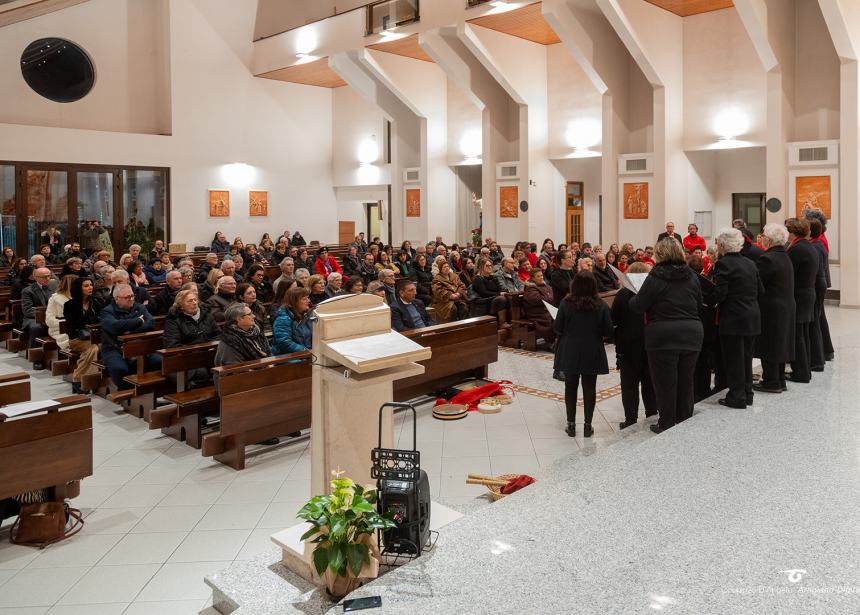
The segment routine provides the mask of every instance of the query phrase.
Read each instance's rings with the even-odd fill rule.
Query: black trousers
[[[703,342],[703,347],[697,359],[694,378],[694,401],[697,402],[706,398],[713,394],[712,380],[712,376],[716,371],[723,372],[717,365],[717,359],[719,355],[716,351],[714,347],[719,345],[714,341],[706,341]]]
[[[48,328],[47,325],[40,324],[36,322],[32,322],[27,326],[28,340],[28,345],[31,349],[37,345],[36,338],[47,336],[48,332]]]
[[[823,368],[825,361],[824,357],[825,353],[821,323],[822,315],[824,311],[824,301],[826,289],[823,285],[816,285],[816,298],[814,310],[814,321],[810,324],[809,333],[809,361],[810,367]]]
[[[650,414],[657,410],[657,404],[649,368],[647,355],[644,350],[640,352],[626,353],[619,357],[618,363],[620,374],[621,393],[626,423],[633,423],[637,421],[640,398],[640,386],[642,400],[645,407],[646,414]]]
[[[785,372],[785,363],[779,363],[762,360],[762,378],[761,383],[763,387],[774,389],[781,389],[786,387]]]
[[[826,315],[826,311],[822,307],[820,318],[820,324],[824,349],[825,357],[831,356],[835,353],[832,341],[829,326]]]
[[[752,384],[752,368],[753,352],[755,336],[727,335],[721,334],[719,338],[722,354],[724,372],[726,376],[726,382],[728,389],[726,400],[729,405],[745,407],[752,402],[753,395]]]
[[[694,373],[699,351],[657,350],[649,350],[647,354],[653,384],[660,415],[658,424],[661,429],[667,429],[692,416],[693,409],[694,381]]]
[[[795,328],[795,360],[791,362],[792,374],[792,380],[800,382],[809,382],[811,379],[809,347],[810,347],[810,328],[812,323],[807,322],[803,323],[796,323]]]
[[[591,424],[596,403],[596,389],[597,375],[582,375],[569,372],[565,372],[565,400],[567,419],[569,423],[575,422],[576,412],[577,397],[580,379],[582,380],[583,397],[585,414],[584,419],[585,424]]]

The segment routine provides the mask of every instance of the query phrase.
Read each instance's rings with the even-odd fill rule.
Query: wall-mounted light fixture
[[[254,167],[242,162],[235,162],[223,166],[221,171],[222,177],[229,187],[234,188],[241,188],[248,187],[253,181],[256,175],[256,171]]]
[[[714,120],[714,130],[721,140],[735,140],[749,130],[749,119],[746,113],[735,107],[732,107],[721,110],[716,116]]]
[[[369,165],[377,161],[379,154],[379,147],[376,140],[376,135],[372,135],[371,137],[363,140],[359,145],[357,153],[358,160],[363,165]]]
[[[482,133],[480,129],[474,128],[466,131],[462,136],[459,142],[459,146],[465,162],[468,164],[478,164],[481,162],[482,148]]]
[[[601,142],[602,134],[601,135],[602,127],[600,122],[592,118],[580,118],[569,123],[565,134],[565,139],[567,143],[574,151],[567,157],[574,158],[584,158],[601,156],[600,152],[590,149]]]

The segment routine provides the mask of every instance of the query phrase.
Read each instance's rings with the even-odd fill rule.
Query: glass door
[[[119,240],[123,250],[127,250],[129,245],[136,244],[141,245],[141,254],[148,255],[157,238],[167,242],[166,223],[167,201],[167,173],[163,170],[123,170],[123,208],[121,222],[124,226]]]
[[[27,240],[24,246],[17,246],[25,249],[28,255],[36,254],[42,242],[43,234],[52,228],[59,231],[64,242],[69,236],[68,216],[69,194],[69,175],[67,171],[48,168],[30,168],[23,169],[24,189],[25,219],[17,219],[17,230]]]
[[[104,249],[111,253],[111,260],[115,260],[115,253],[113,248],[114,220],[114,192],[116,176],[114,172],[86,171],[77,171],[76,176],[76,185],[77,199],[76,203],[77,221],[77,236],[80,240],[82,249],[87,253]]]
[[[13,251],[17,253],[15,225],[16,221],[16,188],[15,165],[0,165],[0,252],[7,247],[11,247]]]

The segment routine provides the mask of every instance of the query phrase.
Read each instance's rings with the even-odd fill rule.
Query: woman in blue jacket
[[[288,290],[284,297],[283,303],[277,310],[272,329],[273,336],[271,346],[273,356],[292,353],[311,349],[312,343],[312,332],[310,323],[306,317],[311,310],[310,291],[306,288],[296,286]]]

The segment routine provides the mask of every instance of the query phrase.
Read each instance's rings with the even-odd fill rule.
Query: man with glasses
[[[28,332],[29,347],[35,347],[37,338],[48,334],[47,325],[36,322],[36,307],[46,307],[53,291],[50,287],[51,273],[49,269],[40,266],[33,273],[34,282],[22,291],[21,300],[23,319],[22,328]],[[43,361],[36,361],[33,366],[36,370],[44,369]]]
[[[132,386],[124,381],[124,377],[135,370],[134,361],[123,359],[119,337],[132,333],[142,333],[153,329],[154,319],[143,305],[135,301],[135,294],[131,286],[125,283],[116,283],[112,291],[113,301],[101,311],[101,321],[102,357],[111,379],[119,391]],[[146,359],[148,369],[155,369],[160,362],[158,355],[148,355]]]

